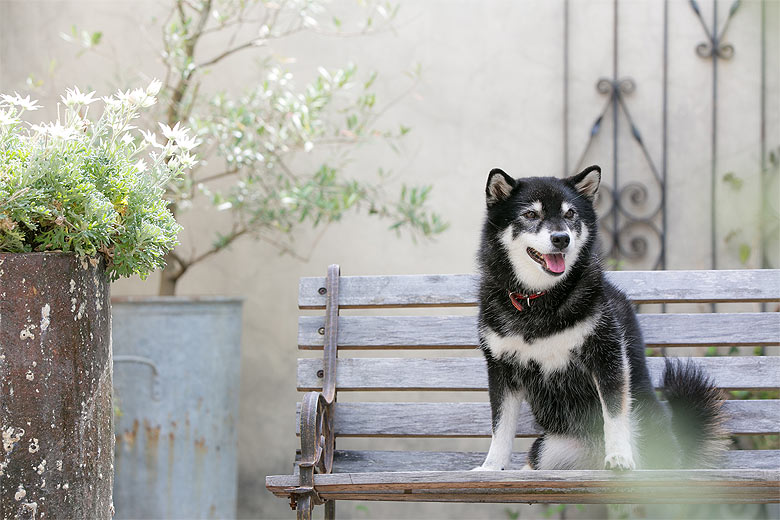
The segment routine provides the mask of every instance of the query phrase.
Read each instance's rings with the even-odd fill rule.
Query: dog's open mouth
[[[535,261],[540,264],[545,271],[553,275],[561,275],[565,270],[565,256],[563,253],[543,254],[540,253],[534,249],[529,247],[527,250],[528,255]]]

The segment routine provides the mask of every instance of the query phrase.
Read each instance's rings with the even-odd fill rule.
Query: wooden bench
[[[490,405],[486,402],[450,403],[439,402],[336,402],[336,392],[390,391],[401,401],[405,391],[476,391],[488,396],[485,362],[477,349],[471,357],[386,357],[336,357],[340,350],[382,351],[403,350],[419,353],[432,349],[474,349],[478,344],[475,315],[415,315],[411,316],[339,315],[341,309],[475,307],[477,279],[475,275],[340,276],[338,266],[330,266],[327,278],[302,278],[298,301],[300,309],[325,309],[325,316],[300,316],[298,342],[300,349],[324,349],[324,358],[298,360],[297,388],[306,392],[298,408],[298,430],[302,444],[291,475],[267,476],[266,487],[277,496],[289,498],[300,518],[310,518],[313,505],[325,503],[325,518],[334,518],[335,500],[564,503],[703,503],[780,502],[780,450],[730,450],[720,469],[696,469],[680,471],[518,471],[524,463],[525,453],[514,453],[511,470],[496,472],[469,472],[483,461],[484,453],[432,451],[334,450],[336,437],[411,438],[491,437]],[[764,302],[765,312],[679,314],[671,304],[664,314],[639,314],[647,347],[671,347],[712,346],[780,346],[780,270],[740,270],[736,271],[685,271],[609,272],[607,276],[638,304],[698,302]],[[725,356],[696,358],[723,390],[780,388],[780,356]],[[729,417],[726,427],[735,435],[776,434],[780,428],[780,400],[728,400],[723,405]],[[526,404],[518,424],[517,437],[536,437],[540,432]],[[657,386],[663,365],[661,357],[647,358]]]

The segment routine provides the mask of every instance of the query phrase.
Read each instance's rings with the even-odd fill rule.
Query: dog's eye
[[[574,211],[571,209],[570,209],[565,213],[564,217],[568,219],[570,219],[574,217]]]
[[[539,215],[536,211],[530,210],[523,213],[522,216],[528,219],[539,219]]]

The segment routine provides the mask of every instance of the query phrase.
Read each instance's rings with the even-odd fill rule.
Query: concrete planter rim
[[[31,252],[0,252],[0,255],[31,255],[29,256],[38,255],[78,255],[78,253],[74,251],[67,252],[61,251],[33,251]]]

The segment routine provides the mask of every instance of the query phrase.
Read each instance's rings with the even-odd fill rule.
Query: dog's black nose
[[[551,233],[551,241],[554,246],[559,249],[565,249],[569,245],[570,241],[570,237],[568,233]]]

